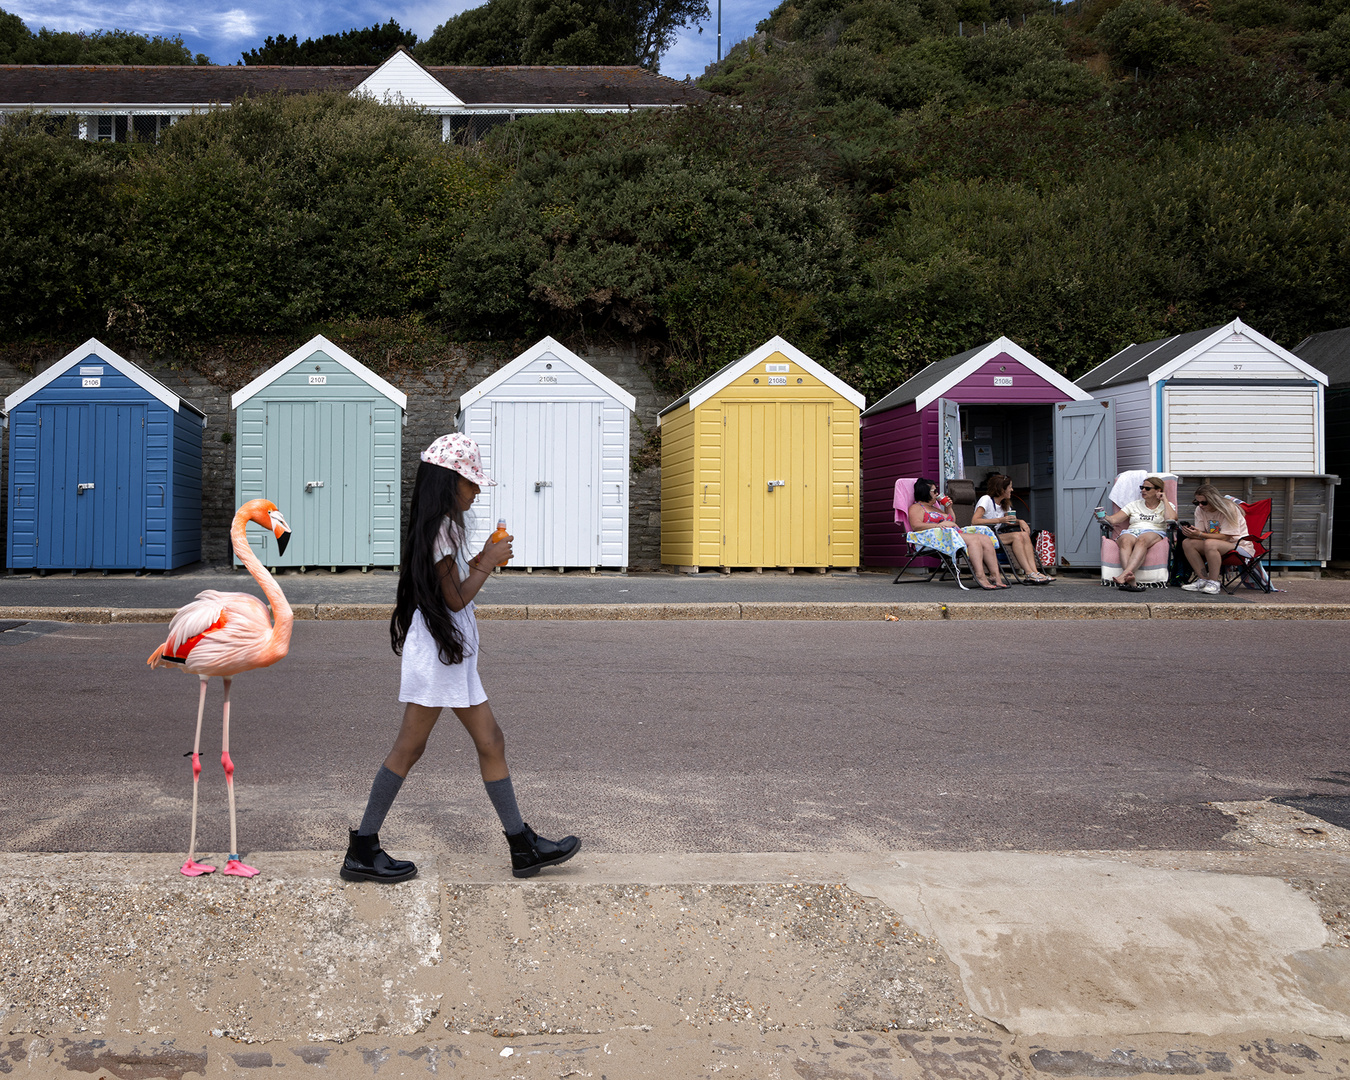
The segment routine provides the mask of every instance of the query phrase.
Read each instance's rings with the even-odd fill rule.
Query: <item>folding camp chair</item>
[[[1135,585],[1148,588],[1167,587],[1172,576],[1169,568],[1171,551],[1179,547],[1179,528],[1169,524],[1165,541],[1153,544],[1150,548],[1144,562],[1135,573]],[[1177,478],[1170,474],[1153,474],[1140,470],[1132,470],[1122,474],[1113,482],[1112,494],[1120,496],[1120,503],[1113,498],[1108,498],[1107,514],[1113,514],[1135,499],[1140,498],[1139,484],[1150,475],[1159,475],[1164,482],[1164,497],[1170,504],[1177,505]],[[1105,586],[1113,585],[1115,577],[1120,574],[1123,562],[1116,539],[1123,530],[1102,521],[1101,570],[1101,584]]]
[[[939,580],[954,579],[962,590],[970,591],[962,580],[962,565],[973,577],[967,553],[961,550],[952,555],[924,543],[923,533],[911,533],[908,514],[914,502],[914,478],[904,478],[896,480],[893,499],[895,522],[905,533],[910,555],[899,568],[892,584],[903,584]],[[937,564],[919,568],[929,570],[927,577],[902,581],[902,577],[917,559],[935,559]],[[956,481],[948,481],[949,488]]]
[[[1254,551],[1249,557],[1236,549],[1225,554],[1221,564],[1221,588],[1232,594],[1240,584],[1267,592],[1273,591],[1269,570],[1269,552],[1268,542],[1272,534],[1267,528],[1272,509],[1272,499],[1265,499],[1250,503],[1240,503],[1246,520],[1247,534],[1239,543],[1246,541],[1252,544]]]

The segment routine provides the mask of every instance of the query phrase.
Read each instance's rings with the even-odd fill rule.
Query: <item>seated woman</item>
[[[914,502],[909,509],[909,535],[922,534],[919,540],[922,544],[951,556],[962,550],[967,552],[973,573],[981,588],[990,590],[1009,587],[999,573],[994,533],[989,527],[972,525],[962,530],[950,513],[936,502],[937,483],[920,477],[914,484]]]
[[[1009,556],[1026,576],[1023,583],[1030,585],[1050,584],[1053,580],[1039,571],[1030,536],[1030,524],[1024,519],[1018,519],[1011,511],[1011,497],[1014,489],[1010,477],[995,472],[986,480],[986,493],[977,501],[972,520],[973,525],[994,527]]]
[[[1114,514],[1102,515],[1102,519],[1114,526],[1125,526],[1124,530],[1116,539],[1122,558],[1122,571],[1112,579],[1118,587],[1140,590],[1144,587],[1134,582],[1135,572],[1143,563],[1149,548],[1166,537],[1166,522],[1178,520],[1176,507],[1167,501],[1164,494],[1164,481],[1156,476],[1149,476],[1141,484],[1141,498],[1131,502]]]
[[[1240,504],[1226,497],[1211,484],[1204,484],[1197,488],[1193,501],[1195,512],[1194,525],[1182,525],[1182,550],[1196,574],[1196,581],[1182,586],[1184,590],[1217,594],[1220,590],[1219,582],[1223,557],[1234,548],[1249,556],[1254,553],[1254,545],[1242,539],[1248,534],[1246,519]]]

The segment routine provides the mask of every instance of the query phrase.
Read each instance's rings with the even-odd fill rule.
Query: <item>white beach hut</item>
[[[1076,381],[1095,398],[1116,402],[1116,467],[1179,475],[1179,496],[1187,509],[1195,486],[1210,480],[1226,493],[1249,501],[1272,498],[1271,531],[1275,565],[1321,566],[1330,556],[1333,489],[1339,479],[1326,475],[1324,413],[1327,375],[1237,319],[1228,324],[1127,347]]]
[[[480,496],[470,523],[470,550],[479,548],[501,518],[515,538],[512,568],[624,568],[628,563],[630,416],[636,402],[634,396],[555,340],[548,336],[461,396],[458,429],[478,441],[487,474],[498,483]]]

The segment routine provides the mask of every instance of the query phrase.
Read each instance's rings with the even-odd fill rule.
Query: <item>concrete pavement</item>
[[[746,854],[663,856],[584,854],[553,873],[523,883],[509,877],[500,859],[422,855],[419,879],[393,887],[343,884],[333,873],[339,853],[254,853],[261,878],[184,880],[172,855],[0,856],[3,923],[0,1071],[18,1076],[182,1077],[286,1067],[317,1076],[493,1076],[709,1077],[721,1074],[823,1080],[1180,1074],[1344,1076],[1350,1073],[1350,948],[1339,947],[1327,925],[1350,888],[1350,859],[1335,852],[1267,849],[1259,852]]]

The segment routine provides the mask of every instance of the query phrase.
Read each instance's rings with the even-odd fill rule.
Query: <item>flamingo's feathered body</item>
[[[246,538],[245,527],[250,520],[274,532],[283,551],[291,533],[276,505],[266,500],[252,500],[239,507],[231,528],[232,549],[261,587],[272,609],[250,594],[205,590],[173,616],[166,641],[153,652],[146,662],[153,668],[172,664],[201,678],[196,740],[192,754],[194,779],[192,829],[189,854],[181,872],[188,876],[198,876],[216,869],[194,861],[198,778],[201,770],[199,752],[201,726],[207,683],[210,676],[223,677],[225,694],[222,736],[222,762],[226,775],[230,809],[232,851],[224,873],[239,876],[254,876],[258,870],[243,865],[237,854],[233,779],[234,767],[229,755],[229,690],[232,677],[242,672],[272,665],[287,655],[294,615],[281,590],[253,552]]]

